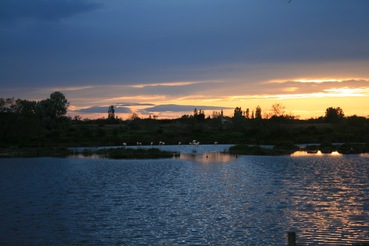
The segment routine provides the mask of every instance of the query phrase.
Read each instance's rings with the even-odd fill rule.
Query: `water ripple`
[[[61,245],[204,245],[287,245],[287,231],[296,231],[298,244],[320,245],[347,245],[369,239],[369,200],[367,196],[369,189],[369,175],[368,158],[360,156],[338,157],[325,156],[313,157],[267,157],[245,156],[230,159],[225,162],[219,156],[204,162],[194,158],[155,160],[56,159],[52,158],[17,159],[0,159],[0,221],[0,243],[6,245],[23,244],[32,245],[46,244]]]

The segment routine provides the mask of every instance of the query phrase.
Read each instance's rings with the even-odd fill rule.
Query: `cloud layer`
[[[33,99],[46,98],[53,90],[61,90],[71,100],[73,108],[99,111],[99,107],[126,102],[130,111],[143,110],[146,106],[175,105],[194,105],[234,107],[256,98],[296,98],[319,93],[323,95],[343,95],[349,92],[365,95],[369,76],[369,47],[368,16],[369,1],[361,0],[349,1],[343,0],[329,1],[309,0],[293,1],[245,0],[226,1],[222,0],[169,0],[139,0],[12,0],[0,2],[0,97],[17,97]],[[324,78],[340,80],[336,82],[300,83],[299,78],[318,80]],[[263,104],[256,101],[252,104]]]
[[[60,19],[65,18],[71,17],[77,14],[94,10],[100,8],[102,4],[86,0],[31,0],[33,1],[25,0],[13,0],[9,1],[4,1],[1,3],[0,14],[0,20],[16,21],[25,19],[27,20],[32,19],[37,20],[56,21]]]
[[[217,110],[219,111],[225,109],[232,109],[228,107],[215,106],[197,105],[181,105],[171,104],[167,104],[165,105],[158,105],[153,107],[145,108],[144,111],[147,112],[151,113],[162,112],[193,112],[195,108],[199,110],[213,110],[213,111]]]
[[[101,114],[106,113],[107,115],[108,111],[108,106],[94,106],[90,107],[77,110],[72,111],[75,113],[97,114]],[[115,113],[131,113],[131,111],[129,108],[125,107],[118,106],[118,107],[113,108],[115,109]]]

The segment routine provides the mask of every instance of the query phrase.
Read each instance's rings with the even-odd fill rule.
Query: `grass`
[[[82,155],[87,156],[97,155],[97,156],[102,158],[117,159],[141,159],[164,158],[171,158],[180,154],[176,153],[177,152],[163,151],[156,148],[145,149],[143,148],[134,149],[130,148],[105,148],[107,149],[91,150],[85,150],[81,152]],[[44,157],[54,157],[65,158],[71,156],[76,153],[66,148],[58,147],[34,147],[20,148],[16,147],[12,148],[0,148],[0,157],[7,158],[21,158]]]
[[[11,158],[23,158],[42,157],[67,157],[72,154],[72,152],[66,148],[60,147],[17,147],[11,148],[1,148],[0,151],[0,157]]]
[[[109,148],[111,149],[101,149],[96,151],[95,154],[99,155],[99,156],[111,159],[142,159],[163,158],[171,158],[179,155],[178,153],[169,151],[163,151],[156,148],[151,148],[147,149],[141,148],[136,149],[128,148],[113,148],[115,149]]]
[[[241,144],[230,147],[229,152],[230,154],[247,155],[269,155],[274,156],[285,155],[289,155],[293,153],[298,150],[299,150],[299,147],[292,144],[286,143],[281,143],[276,145],[272,148],[271,149],[263,148],[258,145],[249,145]]]

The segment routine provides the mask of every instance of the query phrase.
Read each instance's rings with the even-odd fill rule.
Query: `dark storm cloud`
[[[75,110],[71,112],[82,113],[88,114],[101,113],[108,113],[108,106],[92,106],[94,107],[83,108],[85,109]],[[131,113],[131,111],[129,108],[118,106],[120,107],[115,107],[115,113]]]
[[[145,108],[144,111],[149,112],[192,112],[195,108],[199,110],[215,110],[230,109],[232,108],[217,106],[206,106],[196,105],[198,106],[192,105],[181,105],[171,104],[167,104],[165,105],[160,105],[148,108]]]
[[[101,4],[99,4],[84,0],[5,0],[0,3],[0,20],[8,20],[31,19],[53,21],[68,17],[84,12],[93,10],[101,7]]]
[[[123,107],[136,106],[152,106],[155,104],[145,103],[138,103],[124,102],[120,102],[122,103],[117,103],[118,108],[119,107]]]

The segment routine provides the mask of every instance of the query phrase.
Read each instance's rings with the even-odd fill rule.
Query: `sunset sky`
[[[33,100],[45,99],[54,91],[61,91],[70,102],[68,114],[91,118],[107,116],[108,106],[115,105],[116,115],[125,119],[134,112],[143,117],[156,114],[161,118],[171,118],[192,113],[194,108],[203,109],[207,116],[222,109],[230,116],[236,106],[253,111],[258,104],[265,113],[276,103],[284,105],[288,114],[305,118],[323,116],[327,107],[341,107],[346,115],[369,116],[369,0],[237,0],[1,0],[0,7],[0,98],[12,97]]]

